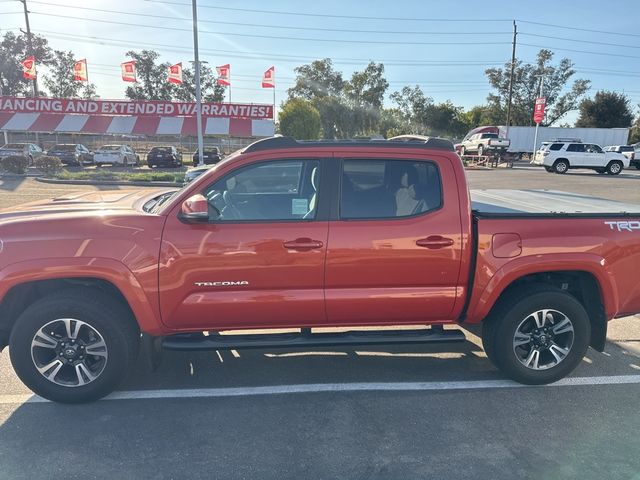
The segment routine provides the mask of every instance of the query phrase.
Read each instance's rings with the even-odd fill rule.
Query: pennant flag
[[[36,74],[36,62],[34,56],[30,56],[21,62],[23,69],[23,78],[30,80],[36,79],[37,75]]]
[[[88,81],[87,63],[86,59],[75,62],[73,70],[74,76],[74,80],[84,82]]]
[[[170,83],[179,84],[183,84],[182,75],[182,62],[168,67],[168,76],[167,81]]]
[[[226,86],[230,86],[230,64],[225,64],[227,65],[217,66],[216,69],[218,75],[217,84]]]
[[[121,63],[122,80],[126,82],[137,82],[136,76],[135,61],[129,61]]]
[[[272,66],[264,73],[262,81],[262,87],[265,88],[275,88],[275,68],[276,67]]]

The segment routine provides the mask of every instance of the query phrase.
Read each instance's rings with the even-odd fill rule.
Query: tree
[[[350,81],[345,83],[343,88],[346,95],[354,104],[379,110],[382,106],[384,95],[389,85],[388,81],[384,77],[384,65],[381,63],[370,62],[363,72],[354,72]]]
[[[282,105],[279,117],[279,130],[284,135],[291,136],[297,139],[307,140],[308,139],[316,139],[320,137],[321,123],[320,114],[310,101],[302,99],[290,99]]]
[[[25,34],[16,35],[12,32],[6,32],[2,38],[0,45],[0,89],[3,95],[11,96],[22,95],[30,95],[32,91],[31,82],[23,78],[23,69],[21,63],[25,58],[31,54],[28,48],[27,39]],[[52,53],[47,41],[45,38],[32,33],[33,52],[38,67],[46,66],[50,64],[52,60]]]
[[[55,50],[52,62],[50,66],[48,75],[44,77],[43,83],[49,91],[50,95],[54,97],[65,98],[71,98],[81,96],[85,98],[91,98],[95,96],[95,84],[89,84],[86,85],[78,81],[74,80],[74,73],[73,71],[76,60],[73,53]]]
[[[593,99],[589,98],[583,100],[580,105],[580,114],[575,125],[577,127],[593,127],[606,128],[631,127],[633,120],[633,114],[631,110],[630,101],[626,95],[608,91],[598,91]]]
[[[512,125],[531,125],[535,100],[539,96],[540,75],[544,75],[544,84],[543,95],[546,99],[546,118],[543,125],[552,125],[570,111],[578,108],[579,100],[589,88],[590,84],[589,80],[579,79],[574,81],[568,92],[564,93],[568,82],[575,73],[572,62],[567,58],[563,58],[558,65],[550,65],[554,55],[550,50],[543,49],[538,52],[536,63],[526,64],[516,59],[514,75],[512,111]],[[491,87],[497,91],[487,97],[491,109],[507,110],[511,63],[509,61],[504,68],[492,68],[485,71]],[[505,123],[506,119],[506,114],[502,121],[497,123]]]
[[[167,71],[169,67],[169,63],[156,63],[160,55],[156,51],[150,50],[142,50],[141,52],[129,51],[125,54],[131,59],[136,61],[137,82],[127,87],[125,93],[128,98],[135,100],[157,100],[170,101],[172,96],[172,84],[167,83]]]
[[[319,98],[329,96],[341,96],[345,83],[342,77],[342,73],[334,70],[332,62],[329,58],[320,60],[316,60],[309,64],[294,68],[296,75],[296,84],[288,90],[289,98],[302,98],[313,101]]]
[[[225,93],[226,87],[222,85],[217,84],[217,79],[214,75],[212,69],[206,65],[201,65],[201,89],[203,101],[218,103],[223,101]],[[195,101],[195,69],[188,68],[183,68],[183,83],[174,86],[173,97],[176,101],[191,102]]]

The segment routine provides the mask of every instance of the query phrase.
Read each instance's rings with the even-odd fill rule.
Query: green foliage
[[[175,173],[167,172],[133,173],[104,171],[94,171],[72,172],[64,171],[55,175],[55,178],[63,180],[109,181],[130,182],[154,182],[152,181],[181,183],[184,177],[184,172]]]
[[[546,99],[546,118],[542,125],[549,126],[559,120],[568,112],[578,108],[579,100],[589,88],[590,81],[582,79],[575,80],[567,92],[566,89],[568,82],[575,73],[572,61],[565,57],[556,65],[550,65],[554,55],[550,50],[543,49],[538,52],[536,63],[526,64],[519,60],[515,63],[512,110],[512,125],[532,125],[533,108],[537,97],[539,93],[540,75],[544,75],[543,95]],[[507,62],[504,68],[492,68],[485,71],[491,87],[496,91],[487,97],[490,108],[506,111],[509,91],[511,62]],[[492,124],[504,124],[506,120],[506,113],[502,120]]]
[[[606,128],[631,127],[633,120],[633,114],[631,110],[630,101],[626,95],[608,91],[598,91],[593,99],[589,98],[583,100],[580,105],[580,114],[575,126],[578,127],[593,127]]]
[[[50,176],[54,175],[58,173],[63,169],[63,165],[61,161],[58,157],[50,156],[43,156],[45,155],[34,158],[34,165],[38,170],[42,171],[45,175]]]
[[[331,59],[326,58],[321,60],[315,60],[310,64],[297,67],[293,70],[296,74],[296,82],[294,86],[288,90],[289,98],[301,98],[315,102],[319,98],[330,96],[341,96],[345,83],[342,77],[342,73],[334,70]]]
[[[8,156],[2,158],[0,164],[3,170],[9,173],[18,174],[24,174],[28,166],[28,159],[23,156]]]
[[[226,87],[222,85],[217,85],[217,79],[213,73],[211,67],[203,64],[201,67],[201,89],[203,101],[208,102],[222,102],[224,98]],[[189,102],[195,101],[195,68],[188,68],[183,68],[183,83],[181,84],[172,86],[172,94],[174,99],[178,101]]]
[[[21,65],[21,61],[31,54],[28,50],[26,34],[17,35],[9,31],[5,33],[0,42],[0,89],[3,95],[10,96],[17,96],[30,95],[32,91],[31,81],[23,78],[23,70]],[[50,65],[53,59],[51,50],[46,39],[36,34],[32,34],[33,49],[33,53],[37,60],[37,68],[44,66]]]
[[[389,85],[388,81],[384,77],[384,65],[381,63],[370,62],[363,72],[354,72],[350,81],[345,83],[343,89],[346,96],[352,103],[359,106],[372,108],[379,110],[382,106],[384,95]]]
[[[127,56],[136,62],[136,72],[137,82],[127,87],[125,93],[127,98],[135,100],[154,100],[171,101],[171,85],[166,80],[169,63],[158,64],[159,53],[153,50],[143,50],[139,52],[131,50],[126,53]]]
[[[279,116],[279,126],[280,132],[284,135],[291,136],[297,139],[317,139],[320,135],[321,123],[320,114],[311,102],[302,99],[292,98],[283,104]]]

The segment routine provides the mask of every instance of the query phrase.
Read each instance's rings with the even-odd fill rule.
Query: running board
[[[415,330],[379,331],[350,331],[342,333],[308,333],[308,330],[301,333],[271,334],[254,334],[226,335],[214,334],[206,335],[198,333],[192,334],[178,334],[165,337],[162,342],[163,348],[169,350],[180,350],[195,351],[256,348],[275,348],[368,345],[441,343],[460,342],[466,340],[463,332],[457,329],[445,330],[439,327],[433,327],[428,329]]]

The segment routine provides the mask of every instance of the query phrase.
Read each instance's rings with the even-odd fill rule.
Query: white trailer
[[[539,127],[536,149],[539,149],[542,143],[560,139],[569,140],[579,140],[585,143],[593,143],[601,146],[616,145],[626,145],[629,137],[629,128],[572,128],[550,127]],[[535,127],[519,126],[510,126],[507,133],[507,126],[498,126],[499,137],[504,137],[510,139],[510,146],[507,152],[518,155],[525,154],[531,154],[534,149]]]

